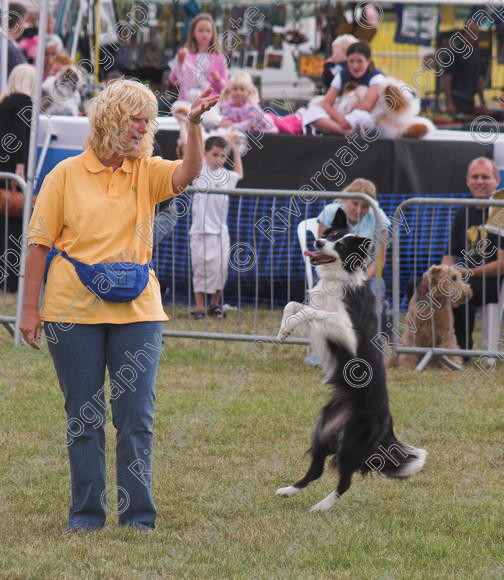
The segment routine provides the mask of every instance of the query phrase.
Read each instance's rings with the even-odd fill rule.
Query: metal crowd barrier
[[[404,295],[405,281],[400,279],[401,270],[401,251],[405,254],[404,258],[413,260],[413,287],[416,283],[416,279],[424,273],[430,265],[440,263],[440,258],[445,254],[449,255],[450,235],[452,220],[456,210],[461,206],[491,207],[504,208],[504,200],[493,199],[413,197],[400,204],[395,210],[395,218],[400,212],[408,218],[409,223],[416,223],[413,231],[409,233],[409,240],[399,234],[398,223],[393,220],[392,251],[392,302],[393,322],[391,336],[392,355],[414,354],[422,357],[415,370],[422,371],[434,357],[441,357],[447,365],[456,368],[446,357],[451,356],[474,357],[497,357],[503,359],[503,352],[497,349],[498,343],[503,344],[502,340],[498,340],[500,333],[500,326],[504,304],[504,280],[500,288],[500,302],[497,320],[487,320],[485,303],[481,309],[483,332],[488,324],[492,322],[494,331],[499,335],[485,341],[484,348],[470,350],[466,348],[452,349],[436,347],[432,336],[433,346],[403,346],[399,338],[401,334],[401,306],[407,306],[401,300],[401,295]],[[420,228],[440,221],[435,214],[442,209],[448,210],[446,217],[446,237],[443,249],[429,247],[428,255],[419,255],[417,251],[417,236]],[[430,206],[430,214],[420,211]],[[415,206],[420,207],[413,215],[411,209]],[[489,283],[496,278],[484,277]],[[499,238],[499,249],[504,249],[504,241],[501,247]],[[499,274],[504,277],[504,270]]]
[[[208,191],[208,195],[224,193],[235,199],[238,208],[248,202],[256,208],[262,203],[267,205],[252,216],[257,220],[267,217],[276,219],[275,243],[271,244],[271,258],[280,246],[287,255],[286,272],[276,272],[273,258],[269,266],[268,284],[281,274],[286,278],[286,299],[281,303],[273,302],[273,291],[269,311],[276,311],[273,317],[267,312],[263,318],[268,318],[268,326],[258,330],[254,323],[250,324],[243,321],[250,320],[257,321],[259,315],[268,309],[262,308],[258,298],[261,281],[257,276],[252,280],[254,296],[251,305],[240,304],[241,296],[245,291],[239,279],[244,277],[244,273],[237,272],[236,294],[232,296],[224,289],[224,301],[238,304],[229,314],[225,321],[204,321],[195,328],[196,322],[191,320],[189,313],[191,309],[192,293],[188,290],[184,301],[188,304],[187,309],[174,299],[167,309],[171,319],[163,335],[175,338],[192,338],[257,342],[275,342],[276,328],[279,324],[281,310],[287,301],[294,299],[303,301],[307,287],[305,270],[297,233],[298,221],[318,216],[324,202],[339,199],[360,199],[366,201],[379,222],[378,205],[375,200],[364,194],[333,191],[305,191],[300,193],[321,202],[316,210],[314,205],[302,202],[299,190],[271,190],[237,189]],[[159,271],[159,259],[171,255],[168,265],[169,280],[166,284],[167,290],[173,298],[176,294],[175,272],[178,245],[181,240],[186,259],[185,270],[182,275],[185,280],[187,289],[191,288],[191,270],[188,258],[188,235],[190,220],[190,213],[177,222],[172,239],[164,242],[159,247],[154,247],[153,256]],[[238,232],[238,238],[232,237],[231,243],[236,242],[247,244],[254,250],[257,246],[259,231],[252,225],[245,233],[238,222],[233,227]],[[294,261],[302,264],[301,292],[298,284],[297,295],[293,295],[290,287],[293,282],[292,265]],[[0,317],[0,322],[11,324],[15,321],[18,329],[22,306],[22,296],[19,292],[15,317]],[[289,343],[307,345],[309,340],[302,338],[290,338]],[[377,284],[377,302],[381,311],[381,285]],[[239,223],[241,214],[238,210],[235,218]],[[279,211],[284,217],[283,222],[278,220]],[[15,180],[24,188],[24,184],[14,175]],[[279,224],[284,229],[278,234]],[[379,242],[377,229],[375,242]],[[187,192],[194,193],[195,189]]]
[[[3,276],[1,285],[2,299],[2,311],[0,317],[0,322],[14,338],[16,335],[16,330],[19,325],[19,321],[17,315],[20,311],[21,303],[21,296],[18,295],[16,310],[16,315],[11,316],[5,314],[6,305],[7,287],[6,285],[8,276],[16,274],[15,266],[18,266],[17,275],[20,276],[21,253],[19,250],[17,264],[14,265],[8,262],[9,253],[7,255],[8,243],[10,234],[8,225],[9,217],[8,205],[6,205],[6,210],[3,216],[0,216],[4,225],[3,244],[5,249],[3,253],[0,257],[0,266]],[[19,175],[7,172],[0,172],[0,188],[10,189],[10,181],[15,181],[26,197],[27,184]]]
[[[217,331],[212,329],[208,323],[193,322],[190,328],[180,328],[188,325],[190,307],[180,316],[174,309],[169,323],[163,334],[168,337],[177,338],[185,338],[226,340],[267,343],[276,343],[276,331],[280,322],[280,314],[286,302],[293,299],[290,290],[290,286],[293,277],[290,269],[293,256],[304,264],[297,234],[298,220],[292,219],[292,199],[299,199],[300,190],[277,190],[237,189],[209,191],[209,195],[227,193],[231,198],[239,198],[239,205],[243,199],[259,200],[266,198],[272,202],[268,214],[257,213],[258,219],[274,215],[279,209],[280,203],[284,200],[289,202],[287,215],[292,221],[284,222],[286,231],[279,235],[278,244],[287,244],[290,250],[287,266],[287,282],[286,299],[274,308],[271,304],[269,309],[275,312],[267,333],[256,333],[253,323],[245,332],[230,331],[229,324],[222,323]],[[320,200],[334,201],[334,199],[361,199],[368,203],[378,222],[378,203],[366,194],[331,191],[309,191],[303,193],[308,196],[313,196]],[[256,248],[258,233],[254,228],[245,239],[239,236],[234,242],[250,244],[252,250]],[[316,217],[320,213],[306,204],[297,217],[303,220]],[[232,296],[224,290],[224,301],[239,301],[241,291],[239,283],[236,295]],[[377,311],[381,313],[382,293],[380,284],[377,284]],[[292,338],[287,341],[292,344],[309,345],[308,338]],[[251,318],[255,320],[260,309],[259,302],[256,298],[253,305],[254,313]],[[294,297],[299,301],[303,301],[307,286],[306,276],[303,270],[304,291],[302,296]],[[278,275],[271,262],[271,279]],[[260,283],[256,278],[253,282],[257,293]],[[375,233],[375,243],[379,238],[378,228]],[[191,278],[190,264],[186,277]],[[240,317],[241,304],[235,316]],[[272,243],[272,252],[275,252],[275,243]],[[187,302],[191,304],[191,297],[187,296]],[[282,222],[277,221],[276,226],[280,226]],[[196,324],[200,329],[195,330]]]

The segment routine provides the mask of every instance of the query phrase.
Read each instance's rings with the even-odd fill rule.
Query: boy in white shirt
[[[205,294],[212,294],[207,314],[220,318],[224,317],[221,304],[222,292],[227,279],[230,242],[227,221],[229,196],[225,194],[212,194],[206,192],[218,189],[228,190],[236,188],[237,182],[244,178],[241,158],[235,146],[228,144],[222,137],[214,136],[208,138],[205,142],[204,164],[200,175],[193,182],[193,186],[199,191],[193,195],[192,222],[190,230],[190,244],[193,275],[193,287],[195,295],[195,311],[190,314],[197,320],[205,318]],[[230,171],[224,168],[230,147],[232,152],[232,159],[234,170]]]

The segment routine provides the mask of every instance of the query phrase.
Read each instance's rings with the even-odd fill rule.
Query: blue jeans
[[[98,528],[103,526],[109,509],[107,504],[112,491],[117,489],[119,525],[143,525],[151,528],[155,527],[156,510],[151,493],[153,418],[156,374],[162,347],[162,322],[140,322],[127,324],[104,324],[88,325],[76,324],[67,331],[53,323],[44,323],[51,326],[51,332],[46,332],[50,351],[64,396],[67,416],[67,439],[71,476],[71,502],[69,513],[68,528]],[[109,371],[112,418],[116,431],[117,487],[106,486],[105,463],[105,408],[104,384],[106,367]]]

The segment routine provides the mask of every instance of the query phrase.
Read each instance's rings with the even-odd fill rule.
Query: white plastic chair
[[[304,251],[308,249],[307,233],[310,232],[316,240],[318,236],[318,229],[319,225],[316,218],[310,218],[299,222],[297,229],[297,234],[305,265],[305,271],[307,286],[310,290],[313,286],[313,268],[308,257],[304,255]]]
[[[498,303],[489,303],[482,307],[483,331],[485,344],[488,351],[497,351],[502,315],[504,308],[504,283],[502,283]]]

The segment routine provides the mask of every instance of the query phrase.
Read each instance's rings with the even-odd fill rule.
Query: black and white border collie
[[[336,490],[311,508],[312,511],[326,511],[350,487],[353,474],[360,471],[363,475],[373,471],[393,478],[406,478],[419,472],[424,465],[427,453],[397,440],[393,431],[393,424],[389,409],[383,354],[370,340],[378,333],[375,300],[364,271],[369,260],[371,240],[359,237],[349,232],[345,213],[339,209],[329,230],[315,242],[317,252],[306,252],[317,269],[320,280],[310,292],[308,304],[291,302],[285,307],[278,339],[282,342],[299,326],[304,324],[308,327],[312,348],[325,370],[325,382],[332,387],[330,402],[322,409],[315,426],[310,450],[312,462],[305,476],[293,485],[278,489],[277,495],[290,498],[323,474],[326,457],[333,455],[332,465],[339,471],[339,480]]]

